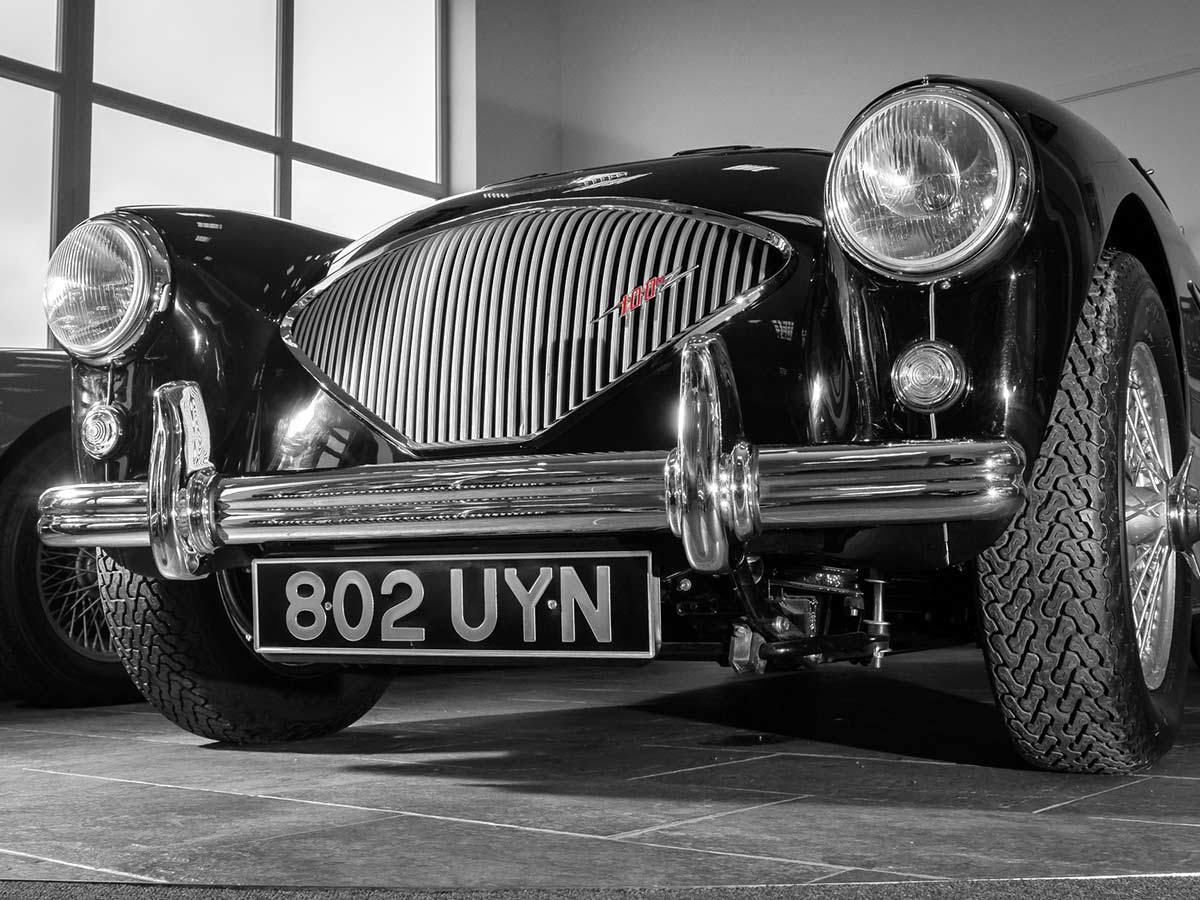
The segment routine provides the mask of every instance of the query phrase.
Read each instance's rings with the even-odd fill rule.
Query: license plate
[[[659,585],[651,570],[649,552],[612,552],[479,556],[339,557],[256,560],[252,565],[254,649],[271,656],[384,657],[614,658],[649,659],[656,655]]]

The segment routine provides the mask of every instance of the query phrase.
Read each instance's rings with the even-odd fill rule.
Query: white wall
[[[680,149],[730,143],[832,148],[852,114],[894,84],[928,73],[970,74],[1018,83],[1059,100],[1104,91],[1068,105],[1100,128],[1126,152],[1156,169],[1156,178],[1196,248],[1200,251],[1200,181],[1193,174],[1200,134],[1200,3],[1195,0],[886,0],[842,0],[838,2],[772,0],[562,0],[560,12],[562,163],[564,169],[667,154]]]
[[[561,167],[561,64],[559,52],[560,28],[558,0],[451,0],[449,6],[450,82],[450,180],[454,192],[535,173],[558,171]]]

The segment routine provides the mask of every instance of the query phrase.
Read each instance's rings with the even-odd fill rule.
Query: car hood
[[[549,201],[601,202],[606,199],[658,201],[714,211],[753,222],[780,233],[794,245],[818,245],[823,227],[823,187],[831,155],[825,151],[805,149],[749,149],[739,150],[690,151],[677,156],[553,174],[540,174],[484,187],[476,191],[452,197],[420,211],[387,224],[346,246],[334,257],[331,272],[405,236],[463,218],[509,206]]]
[[[317,367],[309,367],[282,338],[289,316],[315,284],[340,280],[340,273],[407,239],[418,240],[460,220],[474,220],[517,207],[642,204],[709,212],[775,233],[789,249],[787,265],[767,292],[714,327],[726,341],[739,385],[747,436],[761,444],[807,441],[804,367],[812,362],[796,350],[817,331],[813,302],[824,238],[822,193],[830,155],[819,151],[778,149],[710,152],[516,180],[443,200],[351,242],[284,221],[214,210],[142,207],[135,211],[153,221],[171,249],[177,281],[177,311],[152,350],[143,375],[156,383],[181,377],[199,380],[220,427],[218,441],[230,467],[270,470],[385,461],[389,456],[656,449],[673,446],[679,375],[678,354],[665,345],[636,370],[584,402],[557,426],[518,441],[462,442],[451,448],[398,447],[378,420],[366,414]],[[390,373],[386,391],[404,374],[383,364],[377,371]],[[841,397],[836,379],[822,396]],[[339,452],[327,451],[339,434]],[[203,358],[189,356],[204,347]]]
[[[336,252],[326,281],[284,317],[282,335],[299,359],[342,403],[416,454],[500,452],[527,449],[556,453],[672,446],[679,358],[670,345],[698,324],[725,337],[737,373],[747,384],[748,428],[769,440],[796,440],[793,416],[781,416],[779,400],[799,377],[794,343],[807,333],[812,277],[823,242],[822,197],[828,154],[803,150],[743,150],[699,153],[497,184],[447,200],[387,225]],[[696,278],[671,295],[692,297],[639,315],[644,323],[617,327],[615,301],[641,303],[634,289],[642,276],[655,275],[648,284],[685,278],[694,270]],[[568,259],[602,259],[603,283],[578,273],[578,292],[550,278],[552,258],[557,276],[577,271]],[[390,285],[432,283],[446,300],[379,300],[400,295]],[[648,224],[617,226],[623,245],[605,244],[608,215]],[[454,393],[474,361],[476,402]],[[521,346],[497,336],[521,315]],[[714,231],[689,231],[666,221],[710,222]],[[527,265],[539,265],[542,275],[522,292]],[[645,262],[657,251],[677,261],[658,266]],[[506,368],[491,369],[493,350],[510,359]],[[685,268],[682,241],[691,241],[693,268]],[[600,242],[593,251],[584,250],[584,231]],[[721,301],[753,286],[740,302]],[[609,375],[588,375],[605,364]],[[668,337],[658,339],[661,316]],[[541,225],[511,225],[531,218]],[[707,249],[697,257],[703,232]]]

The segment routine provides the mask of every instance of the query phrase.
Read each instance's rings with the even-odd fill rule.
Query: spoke
[[[1152,568],[1151,564],[1153,556],[1164,541],[1166,531],[1162,531],[1158,536],[1153,544],[1143,553],[1139,553],[1136,559],[1136,564],[1144,564],[1133,592],[1135,611],[1135,625],[1137,618],[1136,614],[1137,604],[1137,599],[1142,596],[1142,590],[1147,574]]]
[[[94,567],[94,555],[86,551],[64,551],[41,547],[35,564],[39,579],[39,592],[44,610],[53,627],[69,641],[81,648],[93,652],[111,654],[114,650],[112,639],[105,620]]]
[[[43,560],[38,565],[37,570],[40,572],[51,572],[70,573],[73,575],[78,574],[79,570],[75,564],[71,563],[48,561]]]
[[[1141,614],[1139,618],[1135,607],[1135,630],[1137,634],[1139,643],[1139,649],[1148,644],[1146,637],[1151,631],[1150,626],[1158,617],[1151,614],[1161,605],[1157,602],[1163,575],[1166,570],[1171,548],[1164,546],[1160,559],[1157,553],[1149,568],[1154,569],[1154,575],[1147,589],[1144,601],[1141,605]]]
[[[1142,515],[1157,519],[1161,517],[1156,511],[1164,506],[1165,501],[1160,498],[1151,502],[1143,503],[1131,506],[1127,504],[1125,515],[1125,521],[1128,522]]]
[[[1161,487],[1165,480],[1157,468],[1157,461],[1152,458],[1152,454],[1147,450],[1144,438],[1140,433],[1136,422],[1129,421],[1126,428],[1133,436],[1133,446],[1137,464],[1131,479],[1136,483],[1140,475],[1144,475],[1154,488]]]
[[[76,587],[66,588],[55,592],[48,597],[48,601],[61,601],[63,599],[86,594],[93,589],[89,586],[74,586]]]
[[[1148,450],[1148,439],[1142,433],[1138,423],[1127,418],[1127,431],[1132,435],[1139,459],[1138,474],[1145,473],[1155,487],[1161,487],[1168,479],[1165,466],[1159,458],[1157,449],[1150,440]],[[1139,413],[1141,412],[1140,406],[1137,406]]]
[[[1136,485],[1125,485],[1124,523],[1127,544],[1140,547],[1167,527],[1166,502],[1162,495],[1150,488]]]
[[[1157,473],[1163,482],[1169,479],[1169,474],[1159,446],[1156,434],[1156,429],[1151,425],[1148,415],[1141,402],[1141,396],[1139,392],[1134,404],[1145,430],[1145,436],[1153,453],[1154,461],[1157,465]]]

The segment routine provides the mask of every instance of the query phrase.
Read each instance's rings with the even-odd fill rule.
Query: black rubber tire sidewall
[[[75,480],[68,432],[56,429],[23,448],[0,480],[0,610],[0,667],[6,684],[27,701],[43,706],[80,706],[130,702],[139,698],[119,660],[103,661],[82,655],[54,628],[47,617],[40,596],[38,557],[39,547],[36,528],[38,496],[48,487]]]
[[[1106,250],[1099,261],[1066,357],[1041,449],[1029,463],[1028,497],[1004,535],[978,560],[980,628],[994,695],[1015,749],[1029,764],[1061,772],[1119,773],[1143,769],[1171,746],[1181,721],[1191,598],[1195,586],[1186,567],[1176,563],[1176,617],[1167,675],[1158,690],[1147,689],[1137,649],[1124,547],[1124,424],[1129,365],[1134,345],[1143,340],[1155,357],[1167,404],[1175,466],[1181,463],[1188,441],[1179,364],[1165,310],[1144,267],[1132,256]]]
[[[357,720],[375,704],[390,682],[390,672],[373,672],[361,669],[324,667],[306,674],[286,674],[277,667],[267,667],[244,643],[227,614],[215,578],[180,582],[144,577],[125,569],[103,552],[98,560],[106,612],[121,659],[134,683],[150,703],[179,727],[211,740],[237,744],[261,744],[316,737],[336,732]]]

